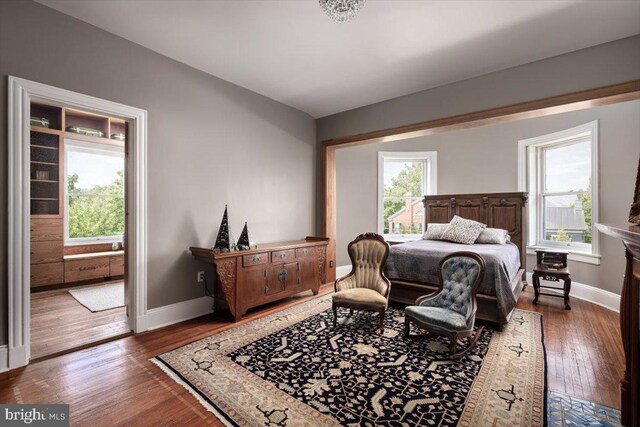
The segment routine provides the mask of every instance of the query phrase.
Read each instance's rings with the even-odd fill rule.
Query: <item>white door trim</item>
[[[147,111],[140,109],[23,79],[9,76],[8,81],[8,347],[9,370],[27,365],[30,357],[30,249],[30,149],[30,102],[34,100],[92,111],[129,120],[131,124],[127,177],[128,205],[127,229],[129,230],[127,251],[128,271],[128,300],[130,328],[135,332],[139,332],[139,319],[145,317],[147,310],[147,214],[146,183]]]

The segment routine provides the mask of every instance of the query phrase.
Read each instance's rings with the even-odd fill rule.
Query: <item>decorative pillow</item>
[[[442,239],[458,243],[470,245],[475,242],[480,234],[486,227],[486,225],[475,221],[462,218],[456,215],[451,221],[442,236]]]
[[[494,228],[485,228],[480,234],[475,242],[475,243],[490,244],[504,244],[507,242],[508,232],[507,230]]]
[[[444,232],[449,225],[450,224],[444,223],[431,223],[427,225],[427,229],[423,235],[423,240],[442,240],[442,236]]]

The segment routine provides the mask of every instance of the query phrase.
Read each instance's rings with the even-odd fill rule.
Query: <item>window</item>
[[[424,195],[436,193],[436,152],[378,152],[378,232],[386,237],[407,240],[419,238],[423,233],[423,223],[424,215],[422,199]]]
[[[64,149],[65,153],[65,201],[66,205],[65,224],[65,244],[83,244],[93,242],[121,242],[124,234],[124,148],[122,144],[115,143],[92,143],[65,139]]]
[[[529,246],[556,248],[563,248],[575,253],[597,254],[597,233],[594,233],[594,224],[597,219],[597,122],[592,122],[585,125],[552,134],[525,140],[519,142],[520,158],[520,188],[528,191],[530,196],[529,213],[530,226],[529,233]]]

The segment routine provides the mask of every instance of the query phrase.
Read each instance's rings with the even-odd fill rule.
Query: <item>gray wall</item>
[[[539,136],[569,128],[595,120],[599,121],[599,147],[600,223],[625,223],[633,197],[634,186],[640,147],[640,100],[551,116],[440,134],[396,142],[365,145],[337,150],[337,262],[338,266],[350,264],[345,246],[359,233],[377,230],[377,151],[438,151],[438,194],[517,191],[518,170],[517,157],[518,140]],[[577,282],[620,293],[624,268],[624,252],[620,242],[600,234],[601,265],[597,266],[571,261],[572,278]],[[534,256],[527,256],[528,271],[533,267]]]
[[[317,134],[319,140],[351,135],[460,114],[553,96],[632,80],[640,78],[640,35],[631,37],[481,76],[329,116],[317,120]]]
[[[229,203],[232,226],[238,236],[245,220],[249,221],[255,241],[263,242],[302,238],[315,232],[315,121],[304,113],[189,67],[85,23],[30,1],[1,1],[0,6],[0,129],[2,141],[0,152],[0,210],[7,213],[7,76],[12,75],[148,110],[148,307],[153,308],[202,296],[202,286],[196,283],[196,272],[206,268],[191,258],[187,250],[190,245],[210,246],[214,242],[225,204]],[[7,283],[7,216],[2,215],[0,236],[0,343],[6,343]],[[207,267],[208,277],[212,278],[212,269]]]

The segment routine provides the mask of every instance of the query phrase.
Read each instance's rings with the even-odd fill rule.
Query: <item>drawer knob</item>
[[[284,259],[286,255],[285,253],[280,253],[279,256],[281,259]]]
[[[256,263],[260,261],[260,257],[258,255],[254,255],[252,258],[253,262],[255,262]]]

